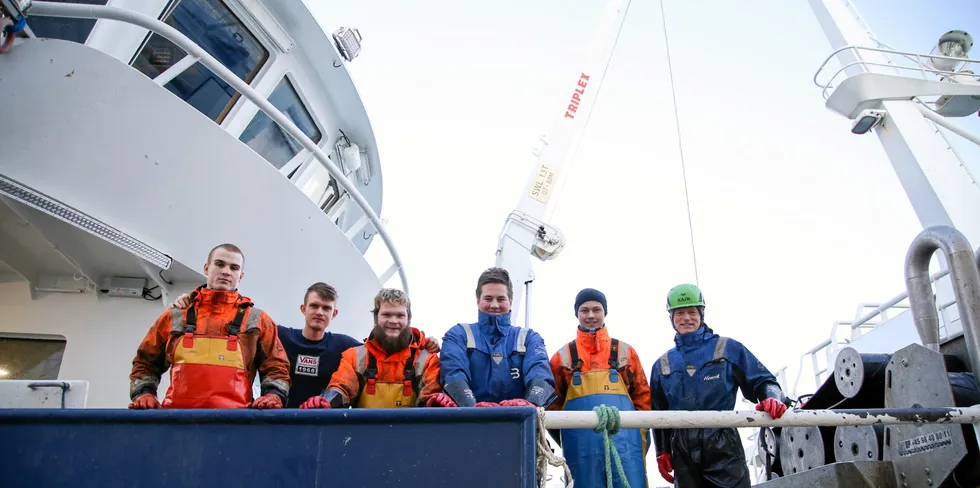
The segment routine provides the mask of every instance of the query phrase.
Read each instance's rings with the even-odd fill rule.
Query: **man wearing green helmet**
[[[779,418],[786,410],[783,393],[776,379],[748,349],[736,340],[717,335],[704,322],[705,301],[701,291],[696,285],[683,284],[673,287],[668,294],[667,307],[675,332],[675,346],[661,357],[651,370],[650,381],[653,410],[734,410],[737,387],[746,399],[758,403],[755,409],[767,412],[774,418]],[[654,435],[659,470],[664,479],[679,488],[698,487],[749,488],[750,479],[740,438],[734,428],[718,429],[657,429]]]

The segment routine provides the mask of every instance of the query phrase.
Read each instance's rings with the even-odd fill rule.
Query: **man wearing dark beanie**
[[[626,343],[610,337],[605,326],[605,317],[608,312],[607,299],[603,293],[593,288],[585,288],[576,295],[574,306],[578,322],[577,337],[556,352],[550,362],[556,385],[557,399],[548,410],[564,410],[587,411],[598,405],[612,406],[622,411],[651,410],[650,386],[636,351]],[[606,486],[607,474],[613,476],[613,486],[620,488],[626,485],[615,469],[607,473],[603,456],[594,456],[595,452],[603,452],[603,437],[588,429],[569,429],[551,433],[561,447],[577,486]],[[650,437],[646,429],[623,429],[611,437],[621,458],[623,470],[630,488],[644,488],[648,486],[644,459],[650,444]]]

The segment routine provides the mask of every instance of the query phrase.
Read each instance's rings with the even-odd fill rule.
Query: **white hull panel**
[[[82,45],[56,40],[28,40],[0,58],[0,105],[10,117],[0,118],[0,174],[122,231],[174,258],[176,270],[187,268],[200,273],[210,248],[226,241],[241,245],[246,258],[241,290],[280,323],[300,327],[303,321],[298,309],[307,285],[325,280],[339,289],[341,312],[330,329],[362,338],[370,328],[371,299],[380,287],[379,279],[355,246],[325,214],[275,168],[219,126],[135,70],[104,53]],[[162,310],[161,303],[129,298],[95,297],[91,294],[33,300],[25,282],[0,286],[0,303],[6,315],[0,331],[63,334],[69,339],[60,378],[91,380],[90,406],[120,406],[126,399],[126,378],[137,343]],[[203,281],[177,283],[172,291],[180,292]],[[86,256],[75,256],[83,264]]]

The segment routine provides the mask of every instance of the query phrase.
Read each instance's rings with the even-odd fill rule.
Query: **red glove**
[[[478,402],[473,406],[478,407],[498,407],[502,405],[495,402]]]
[[[440,393],[430,398],[427,403],[427,407],[458,407],[457,403],[446,393]]]
[[[303,403],[298,407],[301,409],[319,409],[324,408],[328,409],[331,408],[331,404],[323,397],[318,395],[310,398]]]
[[[763,411],[769,414],[774,419],[778,419],[786,412],[787,408],[782,402],[774,398],[767,398],[755,406],[757,411]]]
[[[264,409],[279,409],[283,408],[282,398],[277,395],[270,393],[259,397],[254,402],[250,403],[246,406],[247,408]]]
[[[524,399],[513,399],[509,400],[505,400],[500,402],[500,406],[511,407],[537,407],[534,404]]]
[[[674,477],[669,473],[672,471],[671,458],[670,453],[664,452],[657,455],[657,462],[660,473],[664,480],[665,480],[669,483],[674,483]]]
[[[160,404],[155,394],[149,393],[144,393],[137,397],[133,402],[128,405],[128,409],[155,409],[160,408]]]

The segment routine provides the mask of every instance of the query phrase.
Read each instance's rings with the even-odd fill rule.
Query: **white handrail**
[[[827,88],[836,75],[829,80],[827,85],[819,84],[818,79],[819,75],[826,66],[828,62],[842,52],[850,50],[854,50],[860,59],[860,50],[879,52],[886,54],[895,54],[903,56],[915,56],[918,60],[919,68],[911,68],[898,65],[884,65],[877,63],[863,61],[851,63],[847,67],[858,64],[880,65],[898,69],[904,69],[920,71],[928,71],[937,74],[952,75],[963,74],[961,73],[932,69],[922,66],[921,58],[950,60],[967,63],[976,63],[979,61],[966,58],[961,58],[938,55],[907,52],[891,49],[875,48],[862,46],[848,45],[836,50],[828,56],[820,66],[814,75],[813,81],[818,87]]]
[[[630,429],[641,428],[663,429],[668,428],[724,428],[728,427],[743,428],[807,426],[840,426],[889,425],[909,423],[943,423],[964,424],[980,422],[980,404],[963,408],[921,408],[842,410],[788,410],[780,419],[774,419],[767,413],[756,411],[620,411],[620,428]],[[539,415],[544,414],[546,429],[594,429],[598,424],[598,414],[594,411],[545,411],[539,409]]]
[[[246,83],[203,49],[183,34],[160,20],[140,13],[117,7],[100,5],[89,5],[35,1],[28,9],[29,15],[40,16],[114,20],[145,28],[169,40],[187,52],[189,56],[199,57],[199,62],[216,74],[254,104],[301,144],[306,149],[312,152],[315,157],[329,172],[347,192],[371,221],[385,244],[397,268],[404,292],[409,293],[408,283],[403,263],[385,226],[366,200],[323,151],[287,117],[263,97],[258,94]]]
[[[834,347],[837,343],[836,331],[839,325],[846,325],[850,326],[853,336],[853,331],[865,325],[877,316],[881,315],[891,308],[895,308],[899,303],[908,298],[907,290],[878,306],[872,311],[851,322],[841,321],[835,322],[832,327],[831,336],[800,356],[797,373],[793,388],[790,393],[795,396],[803,371],[803,365],[804,359],[808,356],[812,356],[814,378],[816,383],[816,387],[819,387],[821,382],[819,375],[824,372],[829,371],[829,365],[827,369],[822,371],[818,370],[816,354],[829,347]],[[930,278],[931,282],[941,279],[949,274],[949,270],[944,270],[933,274]],[[977,254],[980,258],[980,249],[978,249]]]

